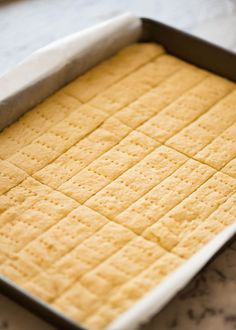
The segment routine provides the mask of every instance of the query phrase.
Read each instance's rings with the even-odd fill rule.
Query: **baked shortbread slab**
[[[2,274],[80,323],[92,329],[103,329],[110,323],[156,286],[227,226],[234,222],[236,211],[236,160],[236,87],[234,83],[191,65],[168,54],[158,44],[142,43],[129,46],[110,59],[105,61],[59,91],[0,133],[0,269]]]

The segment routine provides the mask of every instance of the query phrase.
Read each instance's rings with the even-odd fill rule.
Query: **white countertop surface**
[[[126,11],[131,11],[139,16],[157,19],[202,37],[232,50],[236,51],[236,0],[127,0],[32,0],[0,0],[0,75],[9,70],[35,50],[59,38],[80,30]],[[150,322],[141,330],[193,330],[197,329],[206,330],[236,330],[236,242],[233,242],[195,279]],[[0,330],[50,330],[54,329],[7,298],[0,295]]]

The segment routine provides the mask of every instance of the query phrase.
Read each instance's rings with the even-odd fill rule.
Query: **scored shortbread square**
[[[234,83],[167,54],[161,46],[149,43],[132,44],[98,65],[38,105],[0,133],[0,273],[72,318],[93,330],[102,330],[162,281],[215,236],[235,221],[236,213],[236,130],[236,89]]]

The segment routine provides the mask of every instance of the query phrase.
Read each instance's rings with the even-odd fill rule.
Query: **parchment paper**
[[[140,37],[142,30],[142,25],[141,20],[130,14],[125,14],[79,33],[74,34],[58,41],[36,52],[27,59],[12,71],[0,78],[0,130],[13,122],[21,115],[58,89],[104,59],[109,57],[123,47],[135,41]],[[155,314],[180,290],[189,282],[210,259],[236,232],[236,222],[218,235],[197,253],[174,272],[164,281],[137,303],[129,310],[112,323],[107,330],[130,330],[137,329],[140,325],[148,320]]]
[[[236,234],[236,223],[234,223],[221,232],[212,240],[202,248],[175,271],[168,276],[167,278],[135,304],[133,307],[123,314],[108,327],[107,330],[133,330],[138,329],[141,325],[149,320],[169,302],[179,291],[185,287],[188,283],[224,245],[228,241]],[[154,329],[157,330],[163,330],[161,329]]]
[[[54,92],[101,61],[109,57],[122,48],[133,42],[137,41],[141,33],[141,20],[130,14],[124,14],[96,26],[74,34],[59,40],[35,52],[23,62],[10,72],[0,78],[0,130],[15,121],[17,118]]]

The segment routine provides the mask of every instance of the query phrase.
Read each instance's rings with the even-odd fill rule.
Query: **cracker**
[[[85,202],[89,198],[124,172],[131,166],[135,164],[139,160],[152,151],[157,143],[153,140],[138,132],[132,132],[119,143],[109,151],[94,161],[86,168],[74,176],[58,188],[61,191],[75,199],[81,203]]]
[[[83,102],[87,102],[88,101],[125,76],[136,70],[141,66],[158,56],[165,52],[164,51],[163,48],[157,45],[153,44],[147,44],[137,45],[135,44],[121,50],[118,54],[105,61],[86,73],[81,77],[77,79],[64,88],[64,91],[75,97],[79,100]]]
[[[162,281],[225,228],[234,222],[236,214],[235,112],[236,92],[234,83],[166,54],[162,47],[154,44],[147,43],[131,45],[95,67],[47,99],[0,133],[0,272],[14,282],[85,326],[102,330]]]
[[[115,252],[125,245],[128,241],[132,239],[134,235],[130,231],[115,223],[108,223],[99,230],[92,236],[74,248],[70,253],[65,255],[50,267],[46,272],[39,275],[25,286],[30,290],[36,288],[45,295],[44,299],[51,301],[54,300],[67,290],[71,290],[72,284],[77,282],[76,280],[108,258]],[[49,281],[50,277],[54,281]]]
[[[7,256],[18,251],[44,231],[54,224],[62,218],[74,208],[78,205],[75,201],[67,197],[60,193],[55,191],[50,193],[49,195],[45,196],[34,204],[17,218],[1,227],[0,231],[1,243],[1,253]]]
[[[129,228],[140,235],[146,228],[154,223],[168,211],[188,196],[198,187],[208,179],[215,171],[210,168],[193,160],[189,160],[176,171],[172,176],[168,177],[158,185],[156,186],[115,218],[116,221]]]
[[[48,164],[64,152],[70,147],[86,135],[92,131],[104,121],[106,117],[106,115],[100,111],[88,105],[84,105],[79,108],[77,112],[74,112],[63,121],[52,127],[45,133],[39,137],[30,144],[21,149],[9,158],[10,162],[23,169],[28,173],[32,174]]]
[[[80,102],[60,91],[59,91],[37,106],[32,110],[23,115],[21,118],[10,126],[4,129],[4,130],[0,135],[0,157],[4,159],[8,158],[20,149],[30,143],[58,122],[62,120],[72,112],[78,108],[80,104]]]
[[[0,160],[0,195],[6,192],[15,186],[20,183],[28,176],[26,172],[15,166],[9,162],[5,160]]]
[[[207,146],[197,153],[195,157],[201,161],[203,161],[213,167],[219,170],[236,157],[236,124],[235,123],[218,136],[209,144]]]
[[[180,66],[179,70],[172,75],[166,79],[157,86],[126,107],[116,113],[115,116],[128,125],[133,128],[135,128],[142,124],[153,116],[158,113],[164,108],[172,102],[176,100],[182,94],[206,77],[206,73],[199,70],[194,70],[188,67],[181,68]]]
[[[187,159],[184,155],[177,152],[164,146],[161,146],[149,154],[142,160],[123,174],[117,179],[111,182],[110,184],[88,200],[85,204],[90,207],[107,216],[112,219],[127,208],[133,203],[158,184],[181,166]]]
[[[229,162],[222,168],[222,172],[223,172],[231,176],[236,179],[236,158],[233,159]]]
[[[167,145],[168,145],[178,150],[183,152],[191,157],[195,155],[199,152],[216,138],[235,122],[236,120],[235,104],[236,100],[236,91],[234,91],[222,99],[208,111],[200,117],[195,121],[175,135],[167,141]]]
[[[131,129],[114,118],[110,118],[103,123],[100,127],[74,145],[52,162],[39,171],[34,174],[34,177],[43,183],[47,184],[53,188],[57,188],[58,187],[84,168],[90,163],[98,157],[110,149],[119,142],[122,138],[126,136]]]
[[[148,121],[139,128],[140,131],[152,137],[161,142],[164,142],[172,136],[181,130],[211,108],[215,103],[219,101],[233,89],[234,85],[222,78],[214,76],[209,76],[198,85],[171,104],[166,108]]]
[[[14,220],[19,217],[19,215],[29,208],[36,202],[43,197],[48,194],[51,190],[48,186],[44,185],[30,177],[27,177],[24,181],[12,188],[7,192],[0,198],[0,215],[1,213],[0,222],[2,227],[5,224]]]

